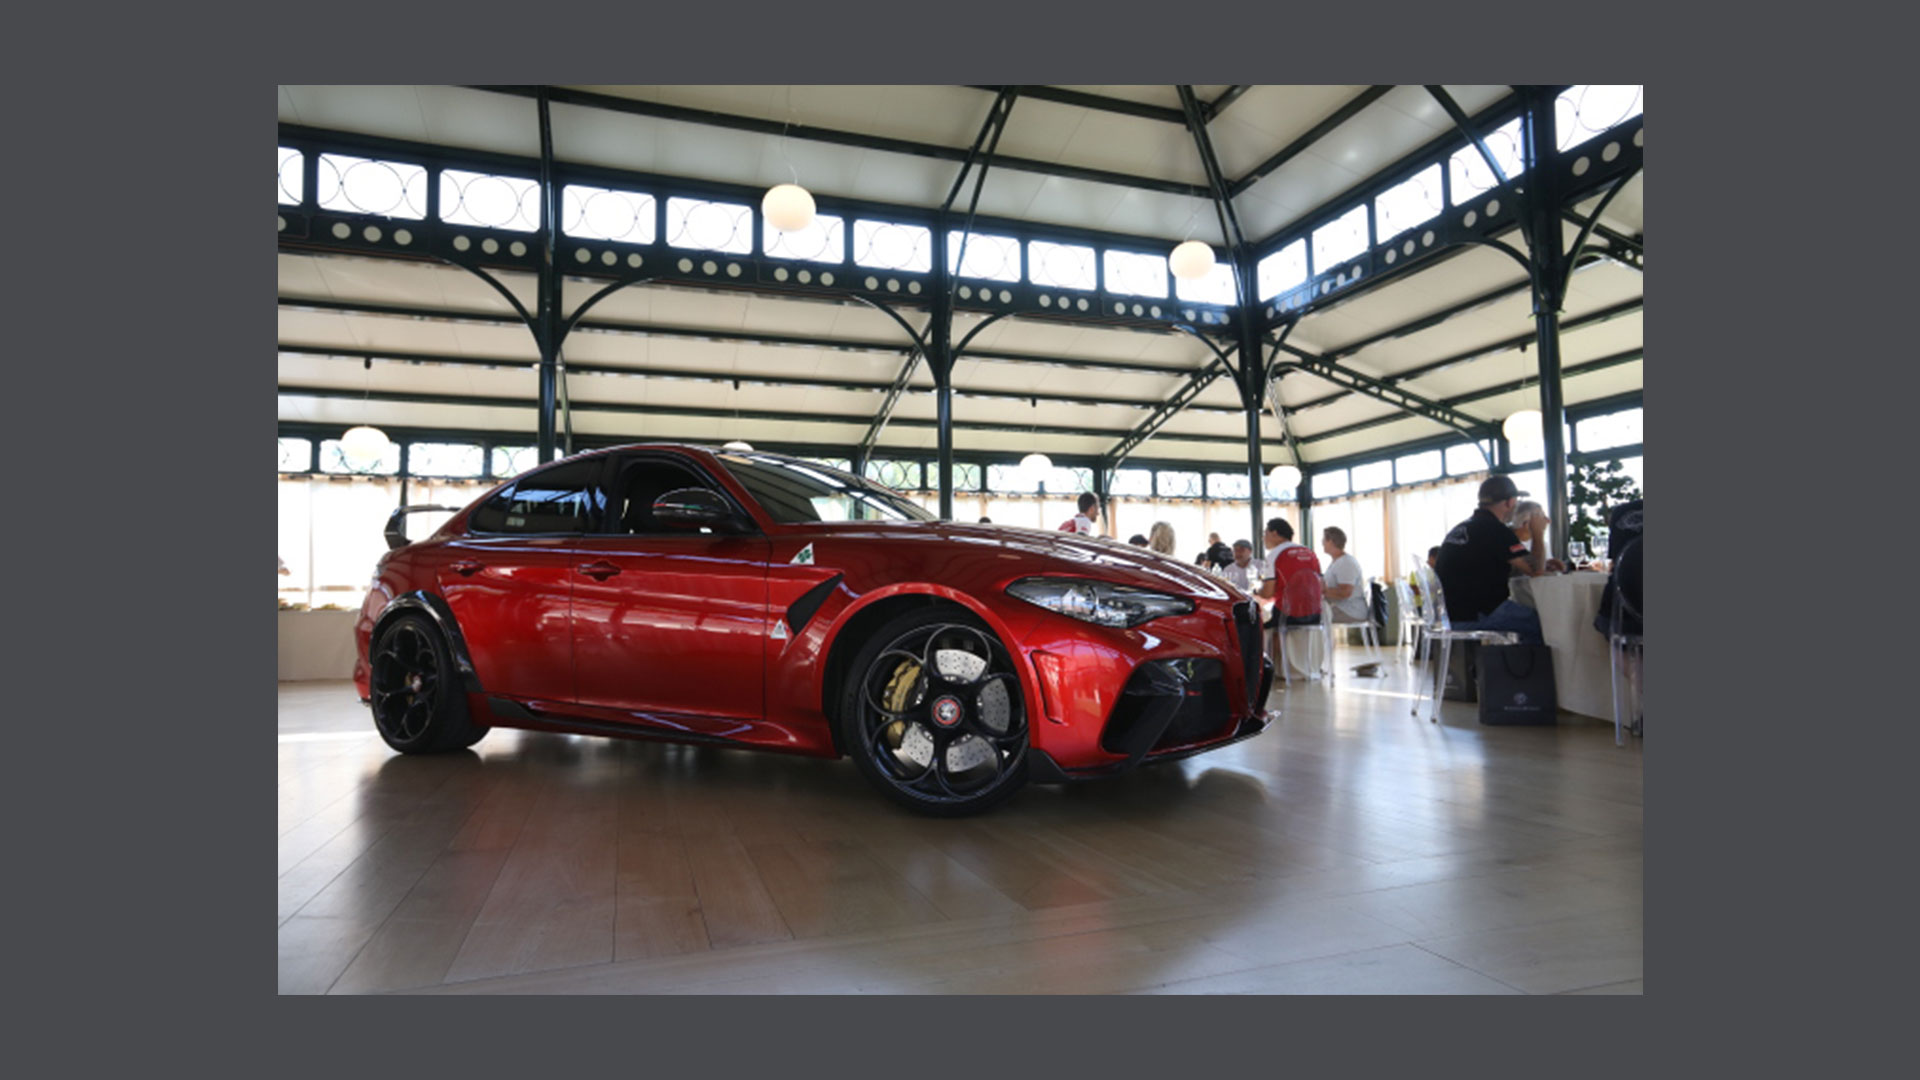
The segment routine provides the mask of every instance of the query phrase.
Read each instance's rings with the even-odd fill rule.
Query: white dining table
[[[1612,717],[1611,669],[1606,637],[1592,627],[1608,581],[1607,574],[1585,571],[1515,579],[1514,596],[1523,603],[1530,601],[1539,613],[1544,640],[1552,652],[1559,709],[1604,720]]]

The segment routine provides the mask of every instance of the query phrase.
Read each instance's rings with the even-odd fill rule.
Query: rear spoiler
[[[442,505],[414,505],[397,507],[390,515],[384,530],[384,535],[391,551],[408,545],[409,541],[404,532],[404,518],[411,513],[439,511],[457,512],[462,508]]]

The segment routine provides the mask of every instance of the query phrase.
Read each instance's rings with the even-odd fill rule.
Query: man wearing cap
[[[1450,530],[1441,546],[1435,565],[1452,628],[1506,631],[1517,634],[1524,644],[1544,644],[1537,610],[1509,599],[1509,578],[1514,573],[1533,576],[1561,568],[1558,560],[1549,560],[1538,570],[1529,561],[1527,547],[1505,522],[1512,514],[1519,498],[1529,493],[1518,490],[1510,476],[1496,475],[1481,483],[1477,509],[1470,518]]]

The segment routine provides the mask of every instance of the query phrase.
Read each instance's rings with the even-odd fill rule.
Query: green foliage
[[[1575,466],[1569,481],[1569,517],[1568,540],[1591,544],[1595,530],[1606,526],[1605,514],[1608,507],[1643,497],[1631,477],[1623,472],[1620,459],[1616,458],[1601,462]]]

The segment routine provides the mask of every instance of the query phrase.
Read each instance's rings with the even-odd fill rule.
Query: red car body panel
[[[1128,755],[1101,747],[1102,732],[1136,669],[1149,659],[1215,659],[1223,665],[1228,711],[1219,728],[1176,746],[1158,746],[1150,757],[1175,756],[1263,728],[1268,716],[1248,706],[1262,672],[1246,672],[1232,608],[1251,598],[1193,566],[1128,545],[1053,531],[937,522],[776,523],[706,449],[647,445],[594,453],[670,452],[699,465],[753,517],[759,535],[585,535],[553,540],[469,537],[466,520],[498,487],[453,517],[434,536],[391,552],[382,561],[356,627],[358,689],[368,695],[366,656],[373,631],[402,598],[430,592],[443,598],[470,652],[476,690],[469,695],[476,723],[666,738],[721,739],[739,745],[817,755],[839,754],[827,711],[837,704],[827,663],[848,627],[873,606],[913,594],[960,604],[983,620],[1013,656],[1029,714],[1029,742],[1068,774],[1106,771],[1128,763]],[[1104,627],[1047,610],[1005,592],[1016,579],[1048,575],[1089,578],[1187,596],[1195,610],[1126,629]],[[796,633],[785,622],[794,603],[831,581],[832,585]],[[524,713],[494,707],[500,697],[526,708]]]

